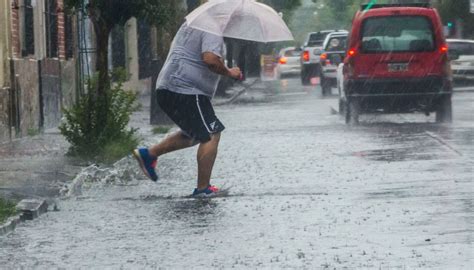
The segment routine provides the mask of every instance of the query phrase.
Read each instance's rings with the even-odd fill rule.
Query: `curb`
[[[18,215],[8,218],[6,222],[0,225],[0,236],[3,236],[15,230],[15,229],[19,224],[28,220],[32,220],[37,218],[41,215],[47,212],[48,208],[48,204],[45,200],[29,199],[24,199],[17,204],[16,209],[21,212]]]
[[[457,89],[453,90],[453,93],[469,93],[474,92],[474,88],[459,88],[461,89]]]

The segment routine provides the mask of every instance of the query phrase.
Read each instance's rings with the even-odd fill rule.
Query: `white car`
[[[344,63],[340,63],[338,66],[336,71],[337,85],[339,100],[339,114],[342,115],[343,115],[344,111],[344,105],[342,101],[345,100],[344,83],[344,77],[343,73]]]
[[[452,57],[451,66],[452,71],[454,80],[474,80],[474,40],[451,39],[447,39],[450,57]]]
[[[343,60],[346,54],[348,33],[346,32],[335,32],[328,34],[323,44],[323,52],[320,56],[321,68],[321,83],[322,91],[323,95],[331,95],[331,88],[337,86],[337,73],[336,71],[338,66]]]
[[[279,54],[277,67],[277,71],[278,77],[284,76],[287,75],[299,75],[301,71],[300,59],[301,53],[301,49],[293,47],[289,47],[281,50]]]

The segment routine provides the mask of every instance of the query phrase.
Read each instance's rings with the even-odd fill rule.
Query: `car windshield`
[[[331,52],[334,51],[345,51],[346,49],[347,40],[347,36],[338,36],[336,37],[331,37],[328,42],[326,46],[325,51]]]
[[[448,42],[449,51],[451,52],[455,52],[460,55],[474,55],[474,43],[462,42]]]
[[[362,51],[366,53],[383,52],[420,52],[433,51],[435,48],[433,29],[432,25],[428,18],[421,16],[388,16],[386,17],[379,17],[369,18],[364,21],[362,32]]]

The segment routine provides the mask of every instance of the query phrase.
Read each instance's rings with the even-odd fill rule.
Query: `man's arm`
[[[231,77],[235,79],[240,79],[241,75],[241,71],[238,67],[236,68],[228,69],[225,65],[221,58],[213,53],[209,52],[205,52],[202,54],[202,58],[204,62],[208,67],[210,70],[218,74]]]

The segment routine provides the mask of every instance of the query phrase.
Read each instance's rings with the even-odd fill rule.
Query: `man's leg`
[[[149,148],[149,154],[155,157],[158,157],[167,153],[175,151],[193,146],[197,144],[195,140],[185,135],[182,131],[178,131],[162,140],[160,143]]]
[[[217,155],[219,140],[220,142],[220,133],[216,133],[211,135],[211,140],[205,143],[200,143],[197,154],[198,170],[198,181],[197,188],[200,190],[207,188],[209,185],[213,167]]]

